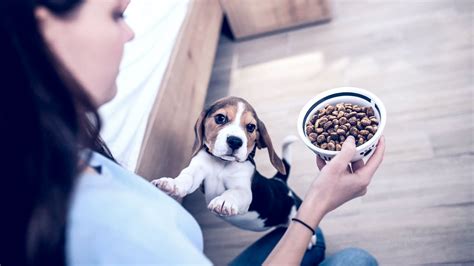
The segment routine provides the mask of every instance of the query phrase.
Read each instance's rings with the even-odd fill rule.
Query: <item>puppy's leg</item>
[[[252,166],[246,169],[242,168],[237,175],[235,173],[225,177],[223,181],[224,185],[227,190],[220,195],[211,200],[208,205],[208,209],[217,214],[223,216],[230,216],[247,213],[252,201],[251,181],[253,175],[254,167]]]
[[[206,175],[204,158],[201,153],[198,153],[191,161],[189,166],[182,170],[180,174],[175,178],[164,177],[157,179],[151,181],[151,183],[169,195],[175,198],[182,198],[187,195],[193,192],[197,189],[204,179]]]
[[[245,213],[248,211],[250,204],[252,200],[252,193],[249,186],[249,188],[239,188],[229,189],[219,196],[213,199],[208,205],[208,209],[218,215],[223,216],[232,216]]]

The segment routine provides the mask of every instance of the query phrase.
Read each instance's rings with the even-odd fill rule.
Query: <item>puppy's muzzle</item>
[[[242,145],[243,143],[242,139],[239,138],[234,136],[230,136],[228,137],[227,138],[227,143],[229,147],[233,150],[239,149]]]

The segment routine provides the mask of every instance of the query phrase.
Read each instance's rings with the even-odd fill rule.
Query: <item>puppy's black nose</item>
[[[229,136],[227,139],[227,142],[230,148],[234,150],[235,150],[241,147],[243,143],[241,139],[237,137],[233,136]]]

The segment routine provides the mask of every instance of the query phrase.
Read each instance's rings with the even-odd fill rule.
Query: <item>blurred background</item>
[[[384,133],[387,145],[385,160],[373,180],[365,197],[354,200],[326,216],[321,225],[326,238],[328,255],[347,247],[359,247],[367,250],[376,257],[381,265],[474,265],[474,173],[473,118],[474,0],[321,0],[305,1],[275,0],[269,1],[220,0],[225,17],[220,35],[206,99],[206,106],[221,97],[231,95],[245,98],[253,105],[259,116],[266,124],[277,151],[281,150],[281,141],[289,134],[297,135],[296,122],[300,110],[307,101],[322,91],[336,87],[353,86],[369,90],[381,98],[387,109],[387,125]],[[206,255],[217,265],[224,265],[263,234],[239,230],[207,212],[202,193],[198,191],[184,199],[184,205],[198,220],[203,229]],[[301,196],[305,195],[307,187],[318,174],[314,155],[301,141],[293,145],[294,154],[289,184]],[[256,159],[258,171],[271,177],[275,172],[268,159],[265,151],[259,151]]]

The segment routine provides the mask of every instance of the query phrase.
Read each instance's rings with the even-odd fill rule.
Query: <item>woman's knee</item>
[[[347,252],[347,256],[348,256],[352,257],[352,261],[356,262],[356,265],[378,265],[378,263],[374,256],[362,249],[356,248],[349,248],[344,251]]]
[[[325,247],[325,242],[324,235],[320,227],[317,227],[315,233],[316,231],[316,241],[317,239],[316,245],[322,247],[326,248]]]
[[[377,266],[378,263],[374,256],[362,249],[356,248],[347,248],[336,253],[331,256],[320,265],[326,266],[345,265],[362,266]]]

